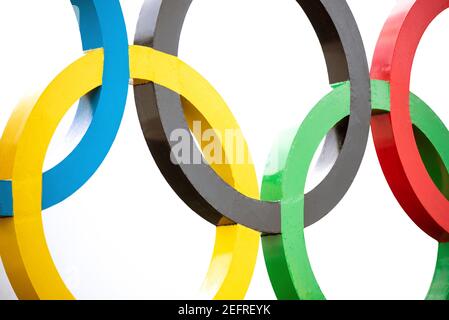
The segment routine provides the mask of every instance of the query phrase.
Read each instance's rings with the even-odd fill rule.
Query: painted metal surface
[[[320,143],[330,129],[344,119],[349,116],[350,97],[349,92],[351,84],[347,83],[335,89],[321,100],[313,109],[295,133],[287,136],[273,148],[272,155],[273,159],[284,159],[284,162],[273,162],[278,164],[278,169],[273,171],[272,166],[264,178],[261,197],[265,200],[281,200],[282,228],[282,234],[265,236],[262,240],[266,264],[275,293],[279,299],[298,299],[315,300],[326,299],[315,277],[308,255],[304,233],[304,217],[307,210],[304,205],[304,188],[311,161]],[[419,139],[420,147],[423,152],[423,159],[426,163],[435,181],[442,190],[447,189],[449,158],[447,143],[449,139],[449,132],[441,121],[424,102],[414,95],[409,95],[411,120],[421,138]],[[447,243],[441,243],[434,278],[427,296],[430,299],[449,299],[449,294],[449,252]],[[388,83],[381,81],[374,81],[372,88],[372,102],[374,111],[384,113],[390,111],[390,96]]]
[[[161,171],[168,182],[181,199],[203,218],[217,226],[237,223],[267,234],[277,234],[281,232],[280,210],[278,202],[261,201],[236,190],[220,178],[204,160],[199,164],[174,163],[169,155],[177,142],[170,139],[171,133],[179,129],[188,130],[188,126],[184,116],[180,97],[172,91],[152,83],[135,86],[135,99],[141,125],[148,145]],[[313,190],[306,195],[307,225],[313,224],[332,210],[344,196],[351,185],[363,157],[367,141],[371,114],[369,76],[366,57],[361,38],[355,21],[346,1],[333,0],[329,1],[298,1],[314,27],[323,49],[327,64],[330,82],[332,84],[350,80],[352,84],[351,93],[351,113],[347,127],[341,140],[345,141],[342,146],[338,158],[327,177]],[[172,55],[177,55],[182,26],[192,0],[164,0],[160,1],[146,0],[141,12],[135,38],[135,44],[148,46]],[[192,138],[190,150],[201,158],[201,154]],[[326,158],[326,151],[333,160],[334,148],[323,150],[322,158]],[[337,183],[340,188],[334,188]]]
[[[274,149],[267,167],[260,197],[255,173],[247,143],[243,142],[244,163],[213,163],[205,142],[200,138],[207,129],[218,133],[221,150],[225,158],[237,152],[222,133],[227,130],[240,131],[239,125],[219,93],[198,73],[176,57],[181,30],[192,0],[146,0],[141,13],[134,46],[128,47],[124,20],[118,0],[72,0],[77,11],[85,55],[62,71],[39,97],[23,101],[14,112],[0,141],[0,216],[0,254],[10,281],[20,299],[74,299],[60,276],[47,246],[42,220],[42,211],[70,196],[92,176],[108,153],[119,128],[126,100],[128,80],[133,78],[138,112],[142,128],[153,156],[166,179],[175,191],[196,213],[217,226],[215,246],[208,272],[199,297],[221,299],[243,299],[250,283],[256,261],[261,231],[266,264],[274,290],[279,299],[325,299],[308,260],[304,229],[329,213],[346,193],[358,171],[366,146],[370,123],[381,165],[391,189],[406,212],[417,225],[440,243],[434,278],[427,299],[449,299],[449,218],[449,173],[449,132],[437,115],[421,100],[409,92],[410,71],[420,38],[432,20],[449,6],[449,0],[401,0],[382,31],[374,59],[370,81],[363,44],[354,19],[345,0],[297,1],[310,20],[322,45],[332,89],[311,111],[299,128],[281,139]],[[52,169],[42,174],[44,160],[51,139],[62,118],[79,98],[80,105],[72,130],[80,131],[80,124],[90,123],[81,141],[71,154]],[[304,187],[312,159],[321,141],[327,137],[320,161],[332,161],[337,150],[338,157],[329,174],[313,191],[305,194]],[[189,134],[192,157],[203,159],[202,164],[172,163],[171,154],[174,146],[169,135],[180,128]],[[195,130],[195,122],[201,122],[201,130]],[[201,143],[197,148],[193,136]]]
[[[42,220],[41,196],[42,192],[42,169],[47,149],[55,130],[66,113],[78,98],[98,88],[102,83],[104,50],[98,49],[91,51],[70,66],[54,79],[36,102],[20,105],[10,123],[10,127],[22,128],[19,137],[12,135],[5,135],[0,144],[0,154],[4,157],[5,165],[0,168],[0,178],[12,180],[14,218],[0,219],[0,252],[7,274],[18,297],[22,299],[73,299],[72,295],[64,283],[57,270],[47,246]],[[198,119],[198,114],[205,115],[213,108],[220,108],[221,112],[213,124],[218,127],[232,124],[232,115],[219,95],[199,74],[175,57],[144,47],[130,47],[130,74],[132,78],[153,81],[169,88],[189,99],[197,110],[185,109],[191,120]],[[241,226],[220,227],[217,231],[217,240],[210,268],[202,292],[218,299],[242,299],[249,285],[256,260],[260,234]],[[234,166],[229,166],[230,173],[224,172],[229,182],[242,191],[258,198],[258,185],[250,171],[233,172]],[[78,81],[81,75],[84,81]],[[39,139],[35,139],[38,132]]]
[[[42,207],[47,208],[57,204],[73,194],[87,182],[96,171],[108,153],[114,141],[121,123],[127,96],[129,73],[128,42],[126,28],[119,1],[97,0],[71,0],[78,18],[83,47],[86,51],[97,48],[105,48],[105,66],[103,76],[103,86],[80,100],[79,111],[74,121],[76,123],[90,123],[88,128],[81,141],[69,155],[53,168],[44,173],[43,182]],[[11,181],[1,180],[0,185],[0,216],[12,216],[13,212],[12,203],[12,192]],[[8,127],[3,135],[16,134],[15,128]],[[78,126],[72,126],[72,132],[77,131],[83,129]]]
[[[386,177],[397,199],[413,221],[424,231],[436,240],[445,242],[449,241],[449,196],[440,191],[430,176],[420,155],[414,134],[410,113],[410,107],[408,99],[411,71],[416,50],[422,36],[429,25],[440,13],[449,7],[449,1],[445,0],[428,1],[424,0],[401,0],[387,21],[380,36],[374,56],[371,73],[372,79],[388,81],[391,85],[391,112],[387,115],[381,115],[374,117],[373,126],[373,134],[379,159]]]

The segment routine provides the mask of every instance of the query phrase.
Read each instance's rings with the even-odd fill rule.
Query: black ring
[[[297,0],[311,22],[320,41],[327,65],[330,83],[334,84],[350,80],[351,86],[351,112],[343,134],[340,129],[334,132],[342,142],[339,155],[330,172],[320,184],[305,196],[305,226],[311,225],[325,216],[339,203],[350,187],[357,173],[364,155],[369,133],[371,112],[370,97],[370,81],[367,60],[362,40],[355,20],[345,0]],[[205,161],[201,164],[183,164],[175,165],[170,158],[172,147],[175,143],[169,139],[172,132],[179,129],[189,130],[183,111],[180,96],[172,91],[153,83],[135,85],[135,98],[141,126],[152,154],[163,175],[174,190],[189,207],[206,220],[217,226],[238,223],[267,234],[277,234],[281,233],[280,220],[280,205],[276,202],[267,202],[249,198],[241,194],[221,179]],[[172,55],[177,56],[181,30],[192,0],[146,0],[140,14],[134,44],[147,46]],[[190,138],[192,152],[201,153],[194,141]],[[335,153],[335,148],[324,148],[322,158],[328,153]]]

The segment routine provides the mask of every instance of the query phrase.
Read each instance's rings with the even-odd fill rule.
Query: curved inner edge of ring
[[[58,164],[77,147],[88,130],[93,118],[98,101],[101,89],[97,88],[85,96],[81,97],[76,108],[76,112],[68,129],[65,134],[63,146],[57,146],[58,150],[58,160],[51,168]],[[97,11],[92,1],[71,0],[72,7],[78,23],[82,45],[82,49],[86,52],[103,46],[102,39],[102,33],[98,18],[89,16],[84,19],[83,14],[88,14]]]
[[[311,185],[306,186],[306,193],[314,189],[318,184],[322,182],[332,169],[336,162],[338,158],[345,140],[349,121],[349,116],[336,125],[325,137],[324,142],[321,149],[317,151],[318,157],[314,164],[311,168],[309,172],[308,179],[315,176],[317,177]]]
[[[415,138],[421,157],[429,175],[432,179],[434,183],[443,195],[449,200],[449,173],[445,166],[443,161],[441,157],[429,139],[413,124],[413,129]]]

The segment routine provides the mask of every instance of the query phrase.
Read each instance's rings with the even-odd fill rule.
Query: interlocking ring
[[[84,50],[89,50],[97,48],[104,48],[106,55],[102,87],[81,99],[75,123],[83,123],[90,119],[90,126],[81,141],[71,153],[55,167],[44,173],[43,180],[42,207],[48,208],[64,200],[78,190],[96,171],[106,156],[118,132],[125,106],[128,87],[128,43],[124,21],[119,4],[115,0],[110,2],[99,0],[71,0],[78,17],[81,36]],[[0,177],[4,180],[0,182],[0,216],[12,216],[12,192],[11,181],[7,181],[8,177]],[[16,110],[3,135],[16,135],[22,123],[14,117],[20,117],[27,107],[21,107]],[[7,165],[3,163],[4,171]]]
[[[380,161],[386,177],[397,199],[413,221],[424,231],[436,240],[445,242],[449,241],[449,220],[447,216],[449,209],[449,193],[444,193],[440,191],[429,174],[421,158],[414,136],[412,123],[410,117],[408,95],[410,84],[411,69],[417,47],[423,34],[431,22],[443,11],[449,7],[449,1],[440,0],[430,1],[419,0],[415,1],[401,1],[396,8],[386,23],[380,37],[372,64],[371,77],[377,80],[384,80],[391,83],[391,113],[373,118],[373,133]],[[449,151],[447,147],[445,152]]]
[[[284,163],[280,163],[277,170],[270,169],[265,175],[262,190],[262,197],[271,200],[279,199],[281,203],[282,225],[282,235],[263,236],[264,254],[272,285],[279,299],[321,299],[325,298],[315,277],[307,253],[304,232],[304,189],[309,167],[315,152],[328,131],[349,115],[349,83],[345,83],[334,90],[326,96],[314,107],[293,137],[287,136],[284,142],[279,144],[271,154],[276,158],[286,159]],[[431,171],[436,181],[444,182],[441,186],[447,187],[448,178],[449,158],[446,150],[449,133],[441,121],[424,102],[414,95],[410,95],[411,118],[416,129],[421,149],[426,151],[424,159],[428,166],[437,169]],[[446,276],[449,269],[447,262],[449,255],[449,243],[440,244],[438,259],[434,278],[427,296],[430,299],[449,299],[449,283]],[[372,103],[374,112],[386,113],[390,111],[390,88],[388,82],[374,81],[372,87]]]
[[[57,285],[59,277],[48,253],[41,217],[33,214],[58,203],[72,194],[78,189],[92,176],[107,154],[114,140],[120,124],[126,101],[129,73],[128,43],[125,25],[119,1],[89,0],[72,0],[78,15],[81,35],[84,49],[88,50],[103,47],[104,55],[94,50],[78,62],[70,66],[51,83],[37,101],[25,101],[14,112],[8,123],[0,143],[0,154],[4,164],[0,167],[2,211],[2,215],[11,215],[14,211],[14,217],[0,220],[0,253],[9,278],[19,298],[34,299],[56,299],[70,297],[69,293]],[[45,153],[52,135],[60,119],[72,104],[90,92],[80,103],[80,108],[74,122],[84,121],[85,109],[92,109],[91,123],[82,140],[69,156],[51,170],[42,175],[42,170]],[[23,158],[34,166],[37,171],[34,175],[31,169],[26,173],[16,159]],[[97,86],[84,90],[89,80],[104,81],[101,89]],[[24,146],[23,140],[26,135],[31,148]]]
[[[281,224],[279,203],[254,199],[253,195],[240,193],[223,181],[203,160],[201,164],[174,164],[170,157],[170,153],[176,142],[170,140],[170,134],[175,130],[181,129],[189,130],[184,116],[179,96],[166,89],[152,83],[135,87],[136,104],[147,143],[161,171],[174,190],[195,212],[213,224],[219,226],[237,223],[267,234],[280,234]],[[331,171],[323,181],[306,196],[308,226],[321,219],[334,208],[347,192],[357,172],[363,157],[368,137],[371,111],[369,100],[369,77],[366,57],[362,41],[355,21],[345,0],[319,1],[311,1],[297,0],[299,4],[310,20],[321,43],[326,60],[331,85],[350,80],[352,84],[351,91],[351,112],[340,153]],[[175,56],[178,54],[178,45],[184,19],[193,0],[170,0],[156,1],[146,0],[138,22],[135,44],[148,46]],[[192,140],[191,145],[192,154],[202,154]],[[325,149],[322,157],[334,151]],[[336,191],[336,183],[340,186]]]
[[[54,79],[37,100],[25,101],[13,112],[0,142],[0,156],[3,161],[0,171],[0,241],[0,254],[10,281],[20,299],[70,299],[74,298],[57,271],[46,243],[41,211],[62,201],[78,190],[96,171],[109,151],[119,128],[125,105],[129,78],[133,79],[138,114],[143,132],[156,163],[170,185],[182,200],[199,215],[218,228],[211,264],[201,292],[206,298],[225,299],[244,299],[254,269],[261,232],[266,264],[274,291],[279,299],[325,299],[308,260],[304,228],[318,221],[330,212],[344,196],[354,180],[364,154],[371,122],[378,156],[390,187],[405,211],[422,230],[440,242],[435,273],[427,299],[448,299],[449,221],[446,217],[449,195],[449,132],[437,115],[420,99],[409,92],[410,72],[416,48],[423,33],[432,20],[449,6],[449,0],[401,0],[386,24],[379,40],[370,76],[362,40],[355,21],[345,0],[296,0],[311,22],[322,45],[332,89],[310,112],[297,131],[283,138],[273,149],[264,178],[260,197],[253,164],[213,164],[201,151],[206,145],[196,146],[192,135],[203,133],[192,130],[194,121],[201,121],[203,131],[211,129],[217,132],[240,127],[222,98],[203,77],[177,57],[181,29],[192,0],[146,0],[140,16],[134,46],[129,46],[119,0],[71,0],[77,10],[85,55],[69,66]],[[46,151],[57,126],[77,99],[81,100],[75,123],[90,119],[90,124],[79,145],[53,169],[42,173]],[[312,158],[320,143],[327,135],[328,139],[322,151],[322,159],[332,159],[336,148],[330,141],[337,137],[338,158],[325,179],[307,195],[304,189]],[[171,133],[180,129],[190,132],[190,147],[195,158],[206,158],[199,163],[173,163],[171,155],[175,142],[170,139]],[[235,152],[223,139],[219,140],[224,156]],[[244,141],[244,155],[250,159],[248,147]],[[273,159],[284,159],[280,162],[270,163]]]

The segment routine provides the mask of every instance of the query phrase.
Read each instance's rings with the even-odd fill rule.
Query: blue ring
[[[123,116],[127,98],[129,77],[129,65],[128,42],[126,27],[119,0],[71,0],[73,6],[77,8],[79,26],[84,50],[89,50],[104,47],[104,60],[103,83],[101,87],[80,100],[79,108],[74,122],[84,121],[87,113],[91,118],[91,122],[83,138],[73,151],[55,167],[44,173],[43,182],[42,209],[46,209],[61,202],[73,194],[89,180],[99,167],[107,155],[117,135]],[[7,217],[13,216],[12,199],[12,186],[11,181],[0,181],[0,216]]]

